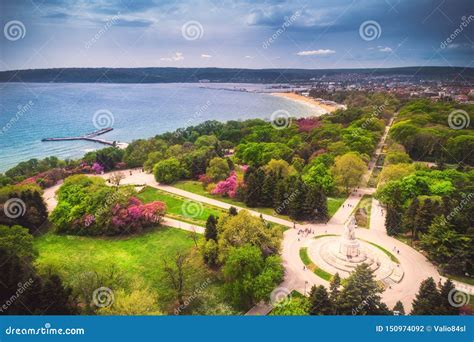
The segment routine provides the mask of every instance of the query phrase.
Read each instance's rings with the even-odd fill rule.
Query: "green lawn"
[[[333,275],[329,273],[320,268],[311,261],[307,252],[307,248],[305,247],[304,247],[299,250],[300,257],[303,262],[307,267],[309,269],[315,273],[318,276],[323,279],[327,281],[330,281]]]
[[[147,203],[153,201],[161,201],[167,204],[167,216],[189,223],[204,226],[209,215],[212,214],[217,217],[226,212],[224,209],[193,201],[187,200],[188,199],[151,187],[147,186],[139,193],[138,198]]]
[[[247,207],[245,203],[229,198],[224,197],[210,194],[203,188],[202,183],[195,181],[185,180],[187,181],[180,181],[172,185],[180,189],[206,197],[215,199],[232,205],[249,209],[259,212],[263,214],[270,215],[287,220],[294,221],[286,215],[281,215],[275,213],[274,209],[270,208],[251,208]],[[329,215],[331,218],[345,200],[346,196],[342,198],[328,198],[328,209]]]
[[[338,197],[334,198],[330,197],[328,199],[328,209],[329,217],[331,217],[336,213],[339,208],[344,202],[347,198],[348,197]]]
[[[186,231],[167,227],[158,227],[141,235],[122,238],[105,238],[59,235],[48,233],[35,239],[34,243],[39,253],[36,263],[40,271],[44,272],[51,269],[58,273],[66,284],[73,286],[79,275],[89,272],[96,272],[100,274],[105,274],[113,268],[117,271],[124,280],[125,284],[129,285],[136,281],[149,287],[157,292],[159,304],[164,309],[172,300],[172,294],[164,284],[163,279],[163,260],[167,257],[172,257],[177,252],[187,252],[193,248],[194,243]],[[199,285],[204,282],[210,274],[203,265],[199,263],[193,264],[193,284]],[[218,289],[219,283],[216,279],[212,284]],[[200,257],[195,255],[194,258]]]

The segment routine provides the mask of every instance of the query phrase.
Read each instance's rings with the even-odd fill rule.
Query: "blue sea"
[[[56,156],[62,159],[80,157],[89,151],[106,146],[95,143],[82,141],[42,142],[41,138],[54,137],[79,136],[109,125],[115,129],[100,137],[111,141],[130,142],[136,139],[152,137],[157,134],[200,123],[207,120],[216,120],[223,121],[256,118],[268,119],[274,111],[284,110],[296,117],[306,116],[314,113],[314,109],[299,103],[265,93],[270,91],[266,85],[198,84],[123,84],[1,83],[0,88],[0,172],[5,171],[19,162],[34,158],[43,158],[49,156]],[[249,91],[236,91],[237,88],[245,88]]]

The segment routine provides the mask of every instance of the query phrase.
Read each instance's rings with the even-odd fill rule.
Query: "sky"
[[[263,1],[204,0],[198,1],[119,0],[74,1],[60,0],[0,0],[0,16],[3,34],[0,38],[0,70],[78,67],[217,67],[240,68],[375,68],[410,66],[453,66],[474,67],[474,0],[271,0]]]

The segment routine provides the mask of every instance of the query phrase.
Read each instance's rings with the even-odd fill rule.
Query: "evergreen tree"
[[[235,207],[231,206],[228,211],[229,215],[232,216],[236,216],[238,214],[238,210]]]
[[[393,306],[393,310],[394,314],[396,312],[400,315],[405,315],[405,312],[403,304],[401,301],[397,301],[394,307]]]
[[[264,207],[273,207],[273,199],[276,186],[278,179],[276,175],[272,172],[269,172],[265,177],[265,178],[262,189],[261,205]]]
[[[305,201],[303,209],[305,218],[312,221],[326,222],[328,217],[327,199],[321,187],[309,186],[307,189]]]
[[[440,295],[434,280],[430,277],[423,281],[420,286],[418,293],[413,301],[411,315],[434,315],[438,314],[439,309],[440,305]]]
[[[341,279],[338,273],[336,273],[331,279],[329,289],[330,287],[330,299],[334,309],[334,314],[337,315],[338,313],[338,306],[337,308],[338,299],[340,291],[341,283]]]
[[[292,190],[289,192],[288,201],[288,213],[291,218],[297,220],[304,219],[304,206],[306,198],[306,187],[303,182],[300,178],[297,178],[292,181],[290,188]]]
[[[334,309],[331,301],[330,301],[328,293],[326,289],[323,285],[317,286],[313,286],[310,293],[310,302],[309,315],[333,315]]]
[[[210,214],[206,222],[204,235],[206,239],[207,240],[212,239],[216,241],[217,241],[217,237],[218,233],[217,228],[217,220],[214,215]]]
[[[452,301],[455,296],[456,289],[452,281],[449,278],[444,284],[440,286],[440,304],[439,311],[436,313],[439,315],[459,315],[459,308],[450,304],[450,300]]]
[[[387,212],[385,222],[387,233],[388,235],[393,236],[398,234],[400,230],[401,220],[401,216],[400,211],[398,208],[391,205],[387,205]]]
[[[259,168],[247,177],[246,187],[245,202],[247,206],[252,207],[257,207],[261,205],[262,189],[265,178],[265,172],[260,168]]]
[[[437,211],[438,207],[430,198],[426,198],[420,207],[415,216],[415,232],[414,237],[417,241],[420,233],[425,233],[428,229],[432,222],[435,216],[439,214]]]
[[[277,214],[287,214],[288,210],[288,206],[285,202],[286,198],[287,187],[287,183],[285,179],[281,179],[277,182],[276,187],[274,192],[273,203],[273,207]]]
[[[419,198],[414,198],[408,207],[408,208],[404,216],[403,221],[404,230],[406,231],[410,231],[411,232],[412,240],[413,241],[415,234],[415,218],[417,213],[419,209],[420,203],[418,199]]]
[[[338,307],[338,314],[345,315],[379,315],[388,313],[388,308],[381,301],[380,293],[383,291],[374,279],[372,272],[367,264],[363,264],[357,266],[350,276],[346,279],[346,283],[339,296],[337,305]]]

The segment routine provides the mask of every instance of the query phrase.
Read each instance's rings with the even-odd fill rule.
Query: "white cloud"
[[[247,59],[252,59],[255,57],[247,55],[244,57]]]
[[[184,60],[184,57],[182,53],[180,52],[175,52],[174,56],[170,57],[165,57],[159,59],[162,61],[179,61]]]
[[[378,46],[380,52],[390,52],[394,51],[389,47],[386,47]]]
[[[212,58],[212,55],[206,54],[201,54],[201,58]]]
[[[317,49],[319,50],[314,50],[302,51],[298,52],[297,55],[302,56],[308,56],[319,55],[323,55],[334,54],[336,51],[329,49]]]

